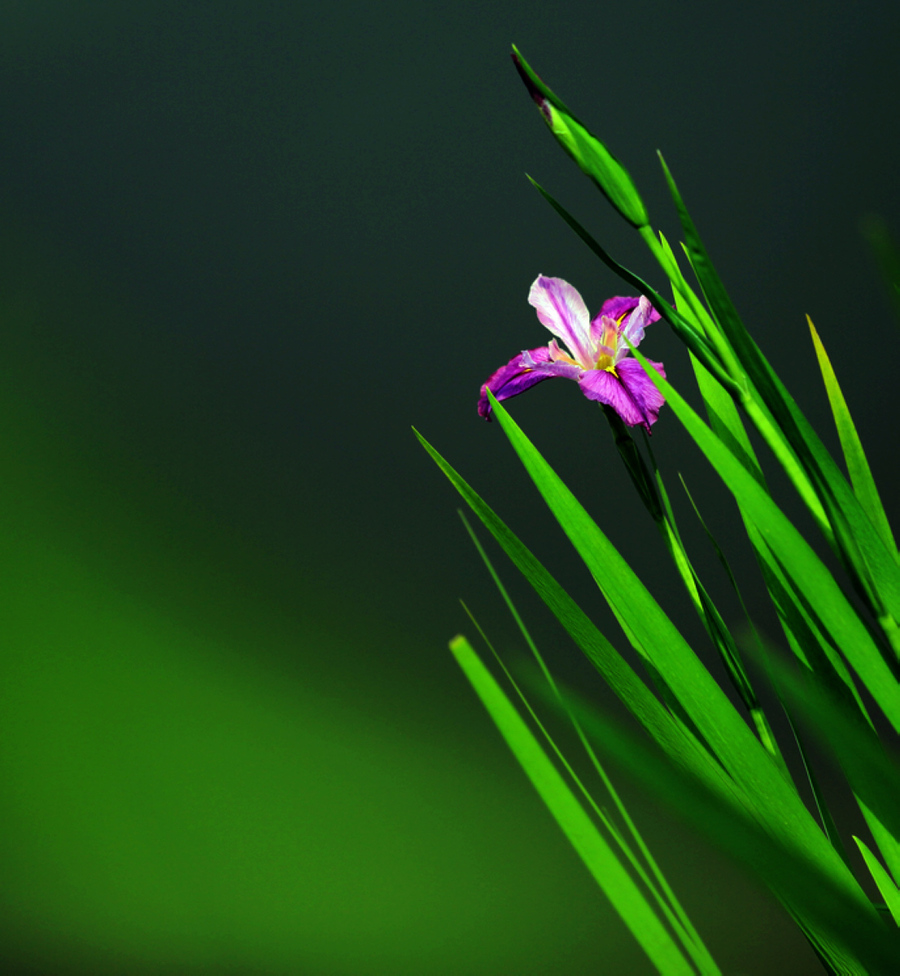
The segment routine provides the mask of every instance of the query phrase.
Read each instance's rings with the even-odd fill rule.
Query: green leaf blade
[[[513,753],[569,841],[613,906],[661,974],[665,976],[695,976],[696,972],[602,835],[501,688],[464,637],[458,636],[449,644],[454,656]]]
[[[495,398],[491,396],[493,411],[539,490],[616,612],[634,634],[712,750],[742,792],[742,799],[776,836],[787,837],[858,898],[865,901],[864,894],[827,841],[794,790],[705,667],[624,560]],[[736,463],[747,478],[752,481],[742,466]]]

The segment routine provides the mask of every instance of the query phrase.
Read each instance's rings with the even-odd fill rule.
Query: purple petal
[[[665,402],[664,397],[636,359],[628,357],[616,365],[616,371],[631,397],[646,418],[643,422],[648,432],[651,425],[657,421],[659,411]],[[647,360],[648,364],[662,377],[667,378],[663,363]]]
[[[506,399],[524,391],[547,377],[541,373],[535,373],[533,367],[523,362],[527,353],[531,362],[538,363],[545,360],[549,361],[549,351],[547,347],[539,348],[519,353],[506,364],[494,372],[482,386],[478,406],[478,414],[490,421],[492,410],[486,391],[490,389],[498,399]]]
[[[611,372],[607,370],[585,371],[581,378],[580,386],[584,395],[588,398],[611,406],[626,424],[633,426],[644,422],[644,416],[639,409],[620,380]]]
[[[601,316],[606,315],[618,322],[619,319],[625,317],[633,311],[638,305],[639,301],[639,297],[630,297],[616,296],[608,299],[604,302],[594,321],[599,320]]]
[[[618,377],[608,370],[585,371],[580,378],[580,385],[585,396],[613,407],[624,422],[630,426],[643,425],[649,433],[652,424],[656,422],[659,411],[665,400],[636,359],[628,358],[615,365]],[[661,363],[647,361],[664,378],[666,373]]]
[[[543,380],[554,377],[577,379],[582,371],[579,367],[567,363],[550,361],[550,351],[545,345],[536,349],[524,351],[511,359],[509,363],[494,372],[482,387],[478,405],[478,414],[490,421],[492,410],[487,394],[489,388],[498,400],[508,399],[525,391]]]
[[[572,286],[562,279],[539,275],[531,287],[527,301],[536,309],[539,320],[550,332],[564,343],[573,357],[587,369],[592,365],[590,350],[590,317],[586,306],[579,292]]]

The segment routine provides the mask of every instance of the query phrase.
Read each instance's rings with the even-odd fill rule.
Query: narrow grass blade
[[[896,544],[863,448],[830,360],[811,318],[807,316],[808,323],[844,457],[854,492],[866,514],[880,535],[886,547],[897,558]]]
[[[743,325],[713,265],[669,171],[660,155],[664,171],[684,230],[691,262],[712,310],[727,340],[762,401],[762,406],[752,394],[740,401],[779,460],[831,544],[837,545],[841,556],[892,642],[900,651],[900,642],[893,621],[885,619],[885,613],[900,621],[900,567],[863,510],[839,469],[769,363]]]
[[[519,686],[471,613],[464,608],[525,708],[562,766],[594,813],[655,901],[665,920],[703,976],[720,976],[720,971],[659,867],[613,784],[607,775],[576,717],[571,713],[529,631],[487,554],[465,516],[460,512],[463,524],[529,648],[536,663],[559,705],[566,713],[590,761],[624,826],[624,834],[605,811],[601,809],[537,715]]]
[[[630,876],[501,688],[464,637],[458,636],[449,644],[454,656],[518,761],[581,859],[659,972],[665,976],[696,976],[695,970],[653,910],[643,893]]]
[[[816,674],[830,693],[843,703],[852,703],[866,722],[872,725],[867,709],[844,661],[803,598],[795,581],[791,578],[754,525],[751,539],[767,588],[792,651],[802,665]]]
[[[892,837],[900,837],[900,770],[895,759],[886,753],[875,731],[859,719],[858,714],[840,705],[821,688],[814,675],[800,670],[789,669],[772,654],[768,665],[774,675],[779,696],[786,701],[793,715],[800,719],[837,760],[857,798],[874,817],[883,831]]]
[[[790,774],[777,740],[764,710],[761,706],[748,676],[733,636],[698,580],[698,586],[714,612],[715,632],[710,634],[722,658],[731,679],[749,712],[760,740],[782,769],[786,777],[790,780]],[[682,477],[682,485],[692,507],[739,601],[748,625],[755,634],[756,630],[748,612],[733,572],[720,546],[706,524]]]
[[[785,713],[790,725],[804,768],[822,826],[830,842],[845,863],[850,867],[849,859],[839,831],[825,797],[820,788],[818,778],[804,746],[803,738],[795,724],[791,719],[789,711],[785,707]]]
[[[881,853],[888,868],[895,882],[900,881],[900,842],[886,829],[875,815],[858,796],[857,801],[876,844]]]
[[[728,392],[695,356],[691,353],[691,361],[710,424],[713,430],[764,489],[768,490],[763,473],[734,401]]]

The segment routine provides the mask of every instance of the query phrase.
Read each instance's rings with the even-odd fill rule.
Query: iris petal
[[[648,432],[657,419],[659,410],[664,403],[664,399],[636,359],[628,358],[616,365],[616,374],[606,370],[585,371],[580,378],[580,385],[585,396],[613,407],[625,423],[630,426],[643,425]],[[651,366],[665,378],[665,373],[662,364],[649,361]]]
[[[617,363],[616,370],[622,383],[626,388],[630,396],[643,415],[642,422],[648,431],[651,425],[657,421],[659,412],[665,401],[663,396],[646,373],[641,365],[636,359],[630,357]],[[665,379],[665,369],[661,363],[648,360],[648,364]]]
[[[591,365],[590,317],[586,306],[579,292],[563,279],[539,275],[531,287],[527,301],[536,309],[539,320],[550,332],[564,343],[575,360],[588,369]]]
[[[621,318],[630,314],[639,305],[639,298],[635,297],[631,297],[615,296],[605,300],[600,310],[594,320],[595,323],[603,316],[607,316],[617,321]]]
[[[579,384],[586,397],[612,407],[625,423],[631,426],[647,422],[645,416],[623,383],[609,370],[593,370],[583,373]]]

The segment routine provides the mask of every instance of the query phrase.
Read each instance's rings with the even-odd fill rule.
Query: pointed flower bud
[[[637,228],[647,226],[649,221],[643,202],[628,172],[600,141],[591,134],[541,80],[515,48],[512,57],[519,74],[549,127],[563,148],[595,183],[621,215]]]

